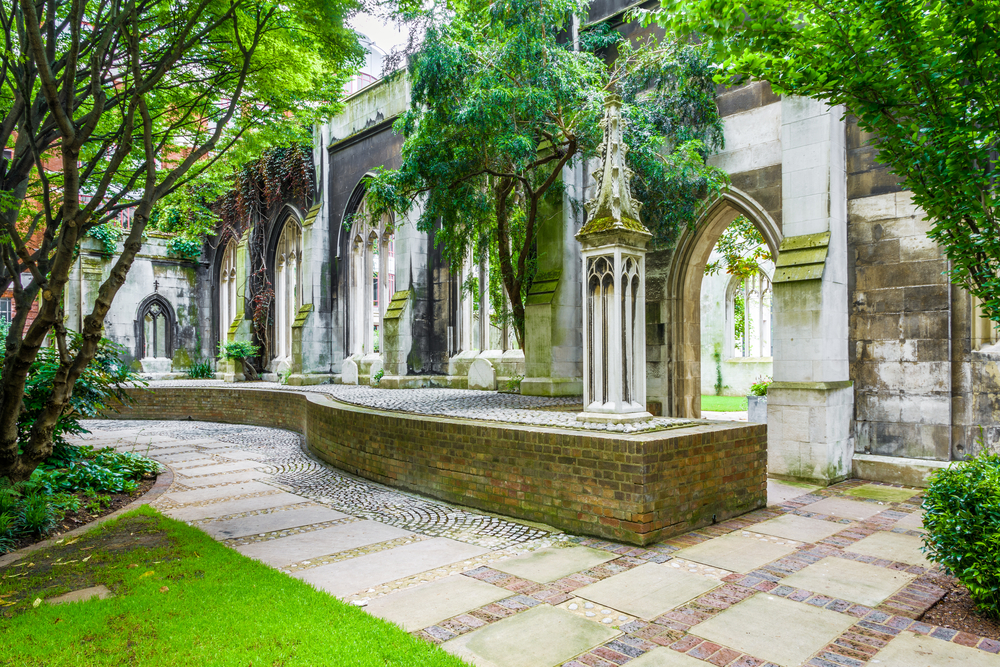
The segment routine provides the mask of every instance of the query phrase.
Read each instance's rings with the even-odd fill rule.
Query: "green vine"
[[[103,254],[109,255],[113,255],[117,249],[117,243],[122,239],[123,231],[116,221],[110,221],[105,223],[91,228],[87,233],[88,236],[98,241],[101,245]]]

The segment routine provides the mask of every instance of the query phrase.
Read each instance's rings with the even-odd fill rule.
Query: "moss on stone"
[[[609,231],[619,225],[629,230],[648,233],[648,230],[638,221],[631,218],[625,217],[618,221],[611,217],[602,217],[590,221],[581,229],[580,234],[588,234]]]
[[[903,502],[907,500],[918,493],[918,491],[899,488],[866,484],[846,491],[845,495],[869,499],[884,502]]]
[[[185,348],[180,348],[174,352],[172,363],[172,367],[174,370],[183,369],[188,369],[191,365],[191,357]]]

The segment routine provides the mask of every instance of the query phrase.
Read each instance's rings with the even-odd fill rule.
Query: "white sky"
[[[408,34],[391,22],[387,23],[376,17],[363,13],[359,13],[349,21],[350,26],[355,30],[367,36],[380,48],[387,53],[391,52],[394,47],[406,44]]]

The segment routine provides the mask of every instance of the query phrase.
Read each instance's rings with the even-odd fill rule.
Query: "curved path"
[[[841,667],[904,667],[950,665],[1000,666],[999,642],[912,621],[943,594],[920,551],[919,491],[853,481],[801,496],[803,489],[774,485],[778,505],[643,549],[563,534],[404,493],[337,471],[305,454],[297,434],[275,429],[194,422],[120,421],[91,421],[83,443],[145,453],[171,467],[176,477],[171,489],[154,503],[163,513],[192,524],[238,550],[402,625],[406,629],[480,665],[503,667],[597,666],[628,663],[638,666]]]

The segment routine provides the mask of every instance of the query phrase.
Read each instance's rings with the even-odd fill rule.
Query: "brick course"
[[[111,417],[127,419],[189,419],[274,427],[302,433],[311,452],[338,468],[362,477],[469,507],[551,525],[562,530],[643,545],[741,514],[766,505],[766,426],[755,424],[710,424],[638,434],[601,433],[383,412],[336,402],[323,396],[285,391],[208,387],[161,387],[135,392],[136,404]]]

